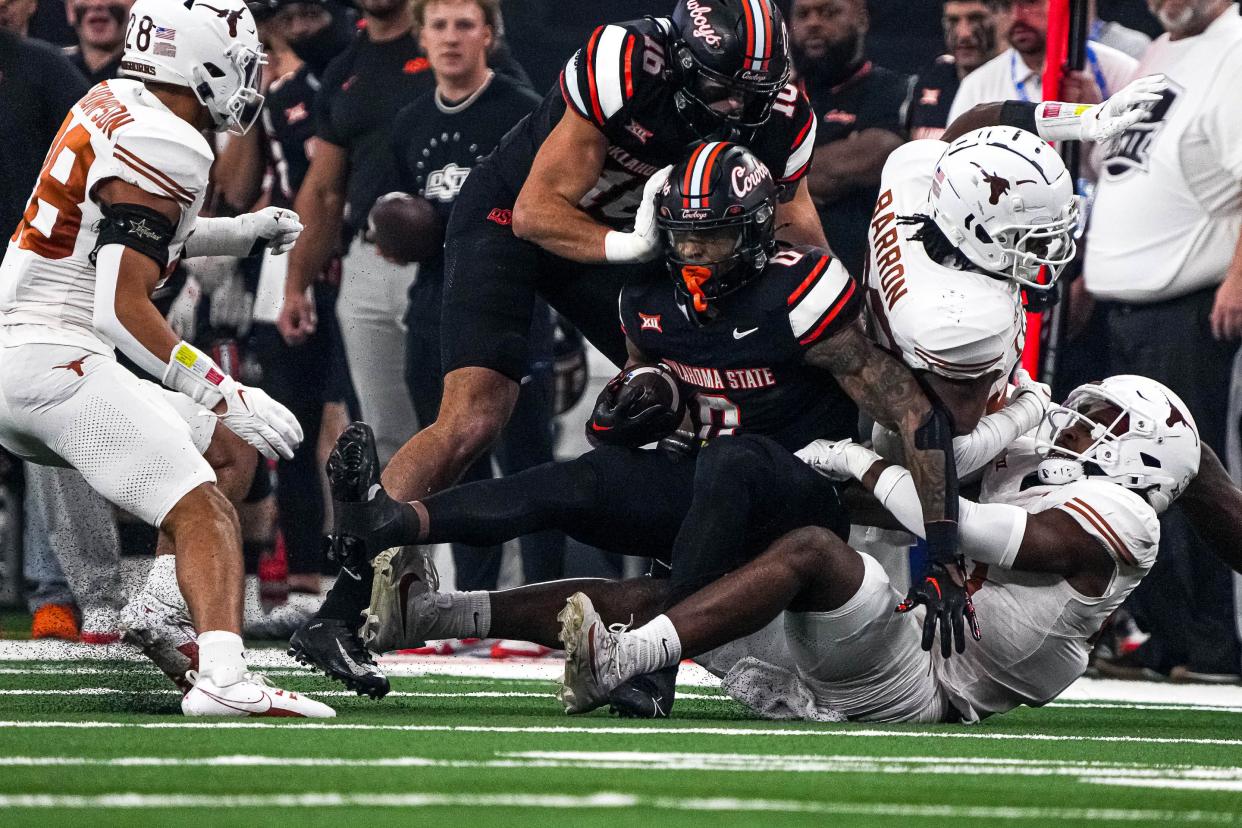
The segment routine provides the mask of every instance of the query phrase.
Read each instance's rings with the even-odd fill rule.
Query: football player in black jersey
[[[811,436],[854,432],[857,402],[870,416],[901,429],[906,450],[914,452],[929,515],[941,524],[941,552],[953,554],[940,505],[953,463],[937,433],[933,409],[908,370],[869,341],[859,328],[860,290],[841,265],[822,249],[808,246],[778,246],[773,233],[779,188],[766,166],[740,144],[700,143],[672,172],[654,204],[669,274],[625,286],[620,297],[621,322],[628,339],[629,366],[603,390],[587,431],[605,445],[573,461],[546,464],[511,477],[460,486],[411,503],[399,503],[375,484],[375,447],[368,428],[357,423],[342,436],[330,462],[330,476],[350,482],[358,496],[339,504],[338,529],[356,554],[369,557],[401,544],[445,542],[493,543],[525,533],[553,528],[615,552],[672,559],[672,578],[667,600],[675,602],[736,568],[789,529],[814,524],[843,534],[849,525],[834,485],[803,468],[792,453]],[[366,634],[376,650],[394,649],[416,638],[519,634],[555,647],[546,635],[561,601],[581,585],[566,581],[522,590],[511,618],[492,611],[487,592],[430,596],[435,581],[425,556],[388,554],[381,562]],[[679,396],[687,396],[692,445],[701,446],[694,460],[674,451],[636,448],[667,436],[676,425]],[[672,672],[657,689],[618,701],[618,707],[650,713],[654,695],[664,697],[658,711],[666,714],[671,697]],[[406,621],[424,616],[410,602],[448,602],[443,625],[413,629]]]
[[[721,0],[709,4],[679,0],[672,16],[599,27],[566,65],[557,88],[472,171],[457,200],[447,234],[443,319],[445,384],[439,417],[398,451],[384,472],[383,483],[400,499],[420,498],[449,486],[494,441],[512,411],[528,361],[528,334],[536,295],[543,297],[620,367],[627,357],[614,315],[620,285],[651,270],[644,262],[658,253],[651,211],[635,215],[650,176],[680,159],[689,144],[715,136],[743,141],[778,176],[782,199],[777,220],[788,242],[824,244],[823,232],[803,182],[814,144],[815,119],[805,98],[788,82],[789,62],[783,21],[771,0]],[[339,578],[334,590],[347,590],[358,608],[366,603],[369,583]],[[343,490],[337,500],[354,497]]]

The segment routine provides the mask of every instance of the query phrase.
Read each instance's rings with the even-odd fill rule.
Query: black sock
[[[356,579],[345,570],[341,571],[319,610],[316,614],[316,618],[340,620],[356,625],[361,623],[360,613],[364,610],[370,601],[374,572],[370,565],[361,567],[360,578]]]

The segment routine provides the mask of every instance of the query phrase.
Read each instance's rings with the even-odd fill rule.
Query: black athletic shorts
[[[491,167],[490,158],[475,166],[455,201],[446,234],[443,312],[443,372],[465,367],[489,367],[519,382],[528,372],[530,360],[528,338],[536,295],[543,298],[619,368],[627,359],[618,316],[618,299],[621,287],[628,279],[652,277],[664,268],[662,261],[636,265],[590,265],[566,260],[512,234],[511,221],[516,195]]]

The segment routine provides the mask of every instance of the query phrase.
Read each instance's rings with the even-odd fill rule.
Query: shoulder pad
[[[802,347],[806,347],[834,333],[840,325],[852,321],[860,309],[860,294],[854,281],[839,260],[824,251],[812,248],[784,251],[773,257],[771,266],[795,268],[802,277],[787,297],[786,303],[789,322],[794,336]]]
[[[213,155],[203,136],[187,126],[186,130],[164,129],[162,125],[135,123],[125,127],[117,133],[112,158],[103,177],[117,177],[156,196],[174,199],[184,207],[191,205],[206,188]]]
[[[1142,497],[1118,484],[1102,480],[1085,479],[1060,487],[1056,497],[1061,501],[1056,507],[1066,512],[1087,532],[1101,541],[1108,552],[1121,565],[1148,570],[1155,560],[1160,537],[1160,528],[1156,512]]]
[[[795,125],[795,130],[784,169],[780,172],[778,183],[784,186],[787,191],[792,190],[789,186],[804,177],[810,167],[817,134],[817,117],[805,94],[789,83],[780,94],[778,101],[793,96],[791,117]],[[774,108],[770,120],[782,114]]]
[[[664,64],[664,52],[636,23],[601,25],[592,34],[586,45],[573,54],[563,69],[560,80],[562,93],[567,105],[580,116],[601,128],[634,98],[637,87],[647,78],[661,75]],[[659,58],[644,58],[648,51]]]

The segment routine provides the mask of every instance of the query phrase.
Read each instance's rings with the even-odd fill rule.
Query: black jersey
[[[700,139],[677,111],[674,101],[675,86],[665,78],[665,44],[671,24],[667,19],[646,19],[599,27],[565,65],[557,85],[530,116],[514,129],[485,163],[492,165],[515,194],[521,189],[540,146],[569,108],[601,130],[609,141],[605,163],[597,184],[579,204],[595,220],[620,230],[632,223],[646,179],[663,167],[681,160],[689,146]],[[792,198],[798,181],[807,173],[815,140],[815,121],[806,98],[791,84],[779,94],[768,121],[743,143],[770,168],[782,188],[782,200]]]
[[[504,134],[539,104],[540,99],[533,91],[504,75],[496,74],[478,94],[455,105],[445,105],[434,91],[424,95],[400,111],[394,123],[392,137],[397,176],[392,189],[421,195],[433,204],[446,227],[455,201],[471,169],[493,149]],[[420,265],[419,276],[411,290],[411,315],[440,319],[440,287],[443,277],[443,256]]]
[[[273,202],[280,206],[290,207],[305,178],[309,165],[307,146],[316,133],[316,122],[314,116],[314,102],[321,85],[308,64],[303,64],[297,71],[274,81],[268,90],[262,115],[262,121],[275,174],[277,187],[273,192]]]
[[[86,79],[89,86],[93,87],[104,81],[119,78],[122,59],[122,54],[119,53],[95,70],[90,69],[79,46],[73,46],[64,48],[64,53],[71,63]]]
[[[621,293],[620,310],[623,332],[646,357],[669,364],[691,396],[690,409],[701,440],[738,432],[768,436],[793,451],[818,438],[842,438],[856,436],[857,408],[828,372],[806,365],[804,355],[809,348],[854,322],[860,310],[862,291],[838,261],[815,247],[790,247],[777,252],[761,278],[715,304],[720,314],[706,323],[694,320],[668,277],[626,286]]]
[[[820,120],[817,141],[821,145],[847,139],[851,134],[867,129],[884,129],[905,138],[903,110],[908,96],[910,77],[876,66],[867,60],[849,78],[834,87],[823,84],[805,89]],[[829,245],[852,273],[861,273],[867,251],[866,232],[878,193],[878,180],[875,186],[857,188],[845,194],[821,211],[821,220]]]
[[[948,117],[951,106],[960,84],[957,68],[953,55],[946,54],[939,57],[916,76],[907,110],[907,126],[911,139],[938,139],[948,125]]]
[[[376,198],[391,189],[393,166],[390,144],[390,130],[394,118],[403,107],[434,87],[434,77],[415,37],[409,34],[381,43],[374,43],[364,31],[326,67],[317,101],[317,133],[319,137],[346,150],[349,160],[345,220],[349,232],[360,230]]]

